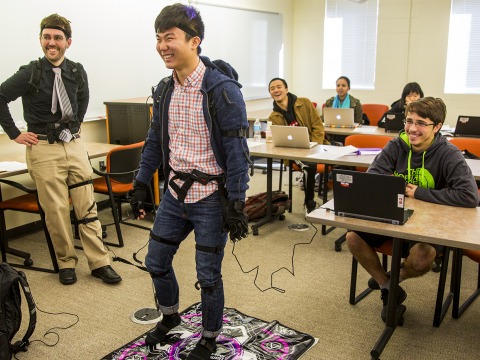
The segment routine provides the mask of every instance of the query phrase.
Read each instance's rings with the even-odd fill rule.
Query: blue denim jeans
[[[195,241],[197,246],[212,248],[220,247],[222,249],[215,253],[196,249],[196,266],[197,278],[201,288],[202,316],[203,336],[210,337],[215,337],[221,332],[224,303],[224,293],[221,269],[224,252],[223,248],[227,240],[227,233],[223,227],[223,216],[222,207],[218,191],[196,203],[181,203],[173,197],[168,189],[162,199],[156,215],[152,232],[155,238],[150,238],[145,264],[152,276],[160,311],[165,314],[171,314],[179,311],[179,287],[172,264],[173,259],[181,243],[193,229],[195,236]]]

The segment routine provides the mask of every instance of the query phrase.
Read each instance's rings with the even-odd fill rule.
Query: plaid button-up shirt
[[[169,163],[172,169],[181,172],[190,173],[195,169],[210,175],[218,175],[223,172],[217,162],[213,152],[210,140],[210,134],[204,117],[202,104],[203,96],[200,90],[205,72],[205,66],[201,60],[195,71],[186,78],[183,86],[179,83],[174,73],[174,88],[169,109],[169,120],[168,127],[170,154]],[[204,185],[194,182],[185,199],[185,203],[195,203],[208,196],[219,188],[216,180]],[[176,179],[175,181],[180,187],[184,184],[182,180]],[[171,193],[177,198],[175,191],[169,186]],[[173,171],[169,174],[169,179],[174,175]]]

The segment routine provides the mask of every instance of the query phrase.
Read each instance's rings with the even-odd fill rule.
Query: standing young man
[[[45,56],[22,67],[11,77],[0,85],[0,124],[9,137],[16,142],[26,146],[26,159],[29,173],[36,185],[41,206],[45,213],[47,227],[51,237],[60,269],[59,280],[64,286],[77,282],[75,270],[78,259],[75,251],[70,216],[70,195],[79,226],[80,236],[92,275],[110,284],[121,282],[121,277],[111,268],[109,256],[101,237],[101,225],[97,217],[97,210],[91,182],[92,170],[86,150],[80,136],[80,128],[89,102],[89,92],[86,73],[81,64],[65,59],[65,53],[72,43],[70,21],[55,13],[41,20],[39,41]],[[8,107],[8,103],[18,98],[22,97],[24,117],[28,127],[28,132],[21,133],[15,124]],[[55,81],[55,73],[60,71],[61,81]]]
[[[195,233],[196,253],[197,288],[201,289],[203,336],[186,359],[209,359],[216,348],[216,337],[221,333],[224,302],[224,295],[221,268],[228,231],[233,242],[247,236],[248,224],[244,211],[245,197],[249,179],[248,172],[249,155],[245,135],[248,125],[245,106],[238,82],[228,76],[206,57],[200,57],[200,45],[204,36],[204,25],[198,10],[191,6],[177,3],[162,9],[155,22],[157,42],[156,48],[167,68],[173,70],[170,78],[161,81],[154,94],[153,119],[135,182],[132,203],[135,218],[144,217],[145,190],[155,171],[162,165],[168,187],[162,198],[150,236],[146,265],[153,279],[159,308],[163,315],[162,320],[146,338],[146,343],[152,345],[163,342],[168,332],[180,323],[179,308],[179,288],[172,265],[173,258],[182,242],[193,229]],[[209,101],[213,95],[215,116],[210,112]],[[230,74],[237,74],[228,64],[222,63],[228,68],[222,69]]]
[[[369,167],[368,172],[404,177],[406,184],[406,196],[429,202],[460,207],[476,207],[479,201],[476,182],[469,167],[460,151],[439,133],[446,116],[446,106],[440,98],[427,97],[407,104],[406,111],[405,130],[395,139],[390,141]],[[346,237],[347,244],[351,252],[372,277],[369,281],[369,286],[373,289],[381,289],[381,298],[383,302],[381,317],[385,322],[390,282],[389,275],[384,270],[373,247],[378,247],[390,238],[385,236],[360,232],[348,231]],[[414,277],[422,276],[430,270],[435,259],[441,250],[441,246],[413,241],[405,241],[402,257],[405,257],[404,265],[400,270],[400,281]],[[406,292],[399,286],[397,305],[401,304],[406,298]],[[425,226],[435,226],[435,224],[425,224]]]
[[[288,87],[286,81],[280,78],[273,78],[269,84],[269,92],[273,100],[273,111],[268,118],[274,125],[295,126],[300,126],[307,127],[309,133],[310,141],[314,141],[320,144],[329,144],[325,139],[325,133],[323,123],[318,113],[310,100],[306,98],[300,98],[288,91]],[[303,170],[306,176],[305,187],[305,199],[304,203],[307,214],[315,209],[316,203],[314,199],[315,195],[315,178],[317,171],[317,163],[303,162],[304,167]]]

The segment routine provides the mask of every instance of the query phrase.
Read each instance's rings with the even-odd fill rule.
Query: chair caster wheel
[[[106,237],[108,236],[106,230],[106,226],[102,225],[102,239],[108,238]]]
[[[33,266],[34,263],[32,259],[30,258],[28,258],[24,260],[24,265],[27,266]]]
[[[277,218],[282,221],[285,220],[285,215],[281,215]]]
[[[341,252],[341,249],[342,251],[341,245],[339,245],[335,244],[335,248],[334,248],[336,252]]]
[[[252,226],[252,234],[256,236],[257,234],[258,236],[259,232],[257,228],[253,228]]]

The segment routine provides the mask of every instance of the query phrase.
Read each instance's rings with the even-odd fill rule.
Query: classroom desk
[[[307,220],[313,223],[318,223],[351,230],[361,231],[383,235],[390,236],[394,239],[391,274],[391,287],[389,298],[387,316],[385,328],[370,353],[373,359],[377,359],[387,344],[405,310],[405,306],[401,305],[397,308],[396,303],[401,256],[401,239],[413,240],[443,245],[448,247],[480,250],[480,207],[472,208],[462,208],[430,203],[406,197],[405,207],[414,210],[413,216],[403,225],[394,225],[373,221],[336,216],[333,211],[320,208],[307,215]],[[428,224],[435,224],[433,227]]]
[[[102,157],[107,155],[108,151],[118,146],[119,145],[113,144],[98,143],[90,142],[84,143],[90,158],[91,159]],[[5,161],[16,161],[24,163],[26,161],[24,148],[19,144],[19,152],[14,155],[5,156],[0,154],[0,162]],[[6,171],[0,172],[0,178],[4,178],[16,175],[19,175],[28,173],[28,169],[21,169],[23,170],[10,171]]]
[[[386,132],[384,128],[376,126],[363,125],[356,128],[345,128],[325,127],[325,133],[332,135],[339,135],[346,136],[356,134],[376,135],[380,135],[389,136],[393,138],[398,136],[400,132]]]
[[[250,155],[267,159],[267,204],[271,204],[272,182],[273,159],[296,160],[308,162],[315,162],[330,165],[353,166],[368,167],[373,161],[376,155],[347,155],[334,158],[329,156],[323,151],[321,146],[316,146],[310,149],[279,147],[275,147],[273,143],[265,143],[263,140],[260,144],[252,141],[248,141]],[[257,235],[259,227],[275,219],[271,212],[271,207],[267,205],[267,213],[264,218],[252,226],[253,235]],[[480,160],[476,160],[466,159],[468,165],[469,165],[476,180],[480,182]],[[324,172],[324,182],[326,185],[328,173]],[[327,191],[324,191],[323,201],[326,202]],[[324,227],[322,227],[322,235],[327,233]],[[315,157],[308,157],[311,155],[315,155]]]

